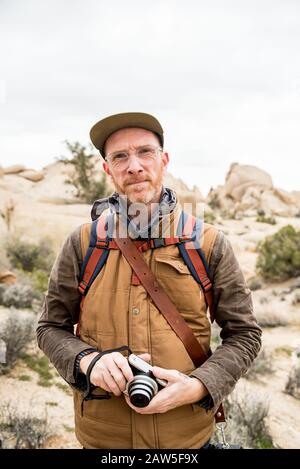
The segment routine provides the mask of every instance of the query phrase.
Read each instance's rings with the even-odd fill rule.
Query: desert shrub
[[[211,189],[208,197],[209,201],[208,204],[213,210],[216,209],[220,209],[221,207],[221,205],[218,194],[216,192],[215,193],[211,187]]]
[[[258,209],[257,212],[257,216],[265,216],[266,214],[265,210],[263,209]]]
[[[300,399],[300,364],[299,364],[295,366],[294,366],[290,372],[288,378],[288,380],[285,387],[285,391],[289,394],[298,399]]]
[[[74,174],[65,181],[66,183],[71,184],[75,187],[77,191],[76,196],[81,202],[90,204],[97,199],[106,196],[108,191],[105,172],[103,173],[100,180],[95,179],[95,175],[100,171],[95,166],[92,160],[93,154],[88,153],[85,146],[81,145],[78,141],[72,144],[66,140],[66,145],[71,154],[71,157],[63,157],[59,160],[67,164],[72,164],[74,167]]]
[[[294,297],[292,301],[292,304],[295,305],[299,305],[300,303],[300,293],[295,293]]]
[[[259,299],[259,303],[262,305],[268,304],[269,302],[269,298],[266,296],[261,296]]]
[[[296,277],[300,275],[300,231],[296,231],[293,226],[287,225],[273,235],[269,236],[263,241],[258,244],[258,253],[259,253],[256,266],[258,273],[268,280],[284,280],[292,277]]]
[[[236,215],[234,211],[232,210],[222,210],[221,215],[223,219],[228,220],[234,220],[236,219]]]
[[[39,375],[39,379],[38,383],[40,386],[47,387],[51,386],[53,383],[52,378],[53,380],[53,375],[50,369],[50,362],[48,358],[44,355],[40,356],[41,355],[30,355],[22,352],[21,357],[26,365],[33,370]]]
[[[24,308],[31,308],[32,304],[35,299],[40,300],[40,294],[32,289],[30,286],[21,284],[15,284],[5,288],[0,295],[0,304],[7,307]]]
[[[256,222],[265,223],[272,225],[275,225],[277,223],[275,218],[273,217],[266,217],[262,215],[259,215],[258,217],[257,215]]]
[[[7,286],[3,284],[0,284],[0,305],[3,304],[3,296],[5,292],[5,291],[7,288]]]
[[[256,392],[254,393],[249,389],[245,389],[243,392],[235,390],[225,401],[225,410],[227,417],[227,427],[225,432],[226,438],[229,443],[241,445],[243,448],[260,449],[273,448],[273,443],[266,424],[266,420],[269,410],[269,403],[265,396]],[[214,442],[222,443],[221,435],[217,430],[212,440]]]
[[[214,213],[212,212],[210,212],[206,211],[204,215],[204,221],[207,223],[212,224],[216,221],[216,217]]]
[[[255,277],[250,280],[249,280],[248,284],[249,288],[251,291],[255,291],[261,289],[263,285],[262,284],[261,280]]]
[[[33,244],[15,237],[8,242],[6,246],[6,251],[12,267],[28,272],[32,272],[35,270],[40,270],[49,273],[53,264],[55,256],[49,239],[45,238],[40,240],[38,244]]]
[[[6,226],[8,232],[10,232],[13,224],[13,222],[15,215],[15,211],[16,205],[13,199],[8,199],[0,211],[0,215],[2,218]]]
[[[35,270],[31,273],[30,277],[32,285],[37,292],[42,293],[42,294],[46,292],[48,287],[49,274],[46,272],[42,270]]]
[[[17,359],[19,358],[33,338],[36,325],[36,321],[34,316],[21,317],[15,311],[11,310],[8,317],[3,326],[0,332],[0,338],[6,343],[6,360],[5,364],[0,363],[0,373],[7,373],[14,365]]]
[[[271,353],[265,351],[267,350],[263,349],[261,351],[244,377],[251,380],[256,379],[259,375],[270,374],[274,372],[274,359]]]
[[[273,303],[267,304],[256,304],[254,309],[256,317],[258,322],[261,327],[273,327],[286,326],[288,323],[288,313],[282,305],[278,305]]]
[[[0,414],[0,437],[3,449],[40,449],[51,434],[46,413],[44,417],[38,417],[31,415],[22,414],[10,405],[1,405]]]

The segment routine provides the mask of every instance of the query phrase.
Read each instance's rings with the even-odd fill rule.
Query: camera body
[[[157,393],[160,390],[167,385],[167,381],[157,378],[152,374],[153,367],[149,364],[134,354],[129,354],[128,361],[133,373],[134,378],[131,382],[127,383],[126,388],[124,393],[127,394],[132,404],[137,407],[145,407],[149,404],[151,400]]]

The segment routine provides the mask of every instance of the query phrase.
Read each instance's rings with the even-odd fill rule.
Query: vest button
[[[132,311],[133,315],[138,315],[140,312],[139,308],[133,308]]]

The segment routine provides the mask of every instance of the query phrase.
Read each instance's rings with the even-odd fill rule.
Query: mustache
[[[125,181],[125,184],[126,186],[132,184],[145,182],[150,180],[148,179],[144,179],[146,178],[141,179],[139,178],[135,178],[133,179],[129,179]]]

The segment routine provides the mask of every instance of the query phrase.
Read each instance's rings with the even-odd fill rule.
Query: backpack
[[[148,249],[158,249],[165,246],[176,244],[183,259],[193,277],[203,292],[210,314],[211,324],[214,320],[213,300],[212,291],[212,281],[205,255],[199,244],[199,234],[203,226],[203,220],[196,218],[192,215],[182,211],[180,217],[177,229],[177,237],[160,238],[156,238],[144,240],[136,240],[135,244],[139,251],[143,252]],[[112,237],[114,222],[114,212],[107,215],[103,215],[92,222],[89,244],[82,266],[79,281],[79,292],[81,293],[83,302],[93,282],[107,261],[111,249],[120,249]],[[140,282],[134,272],[132,274],[132,284],[137,286]]]

